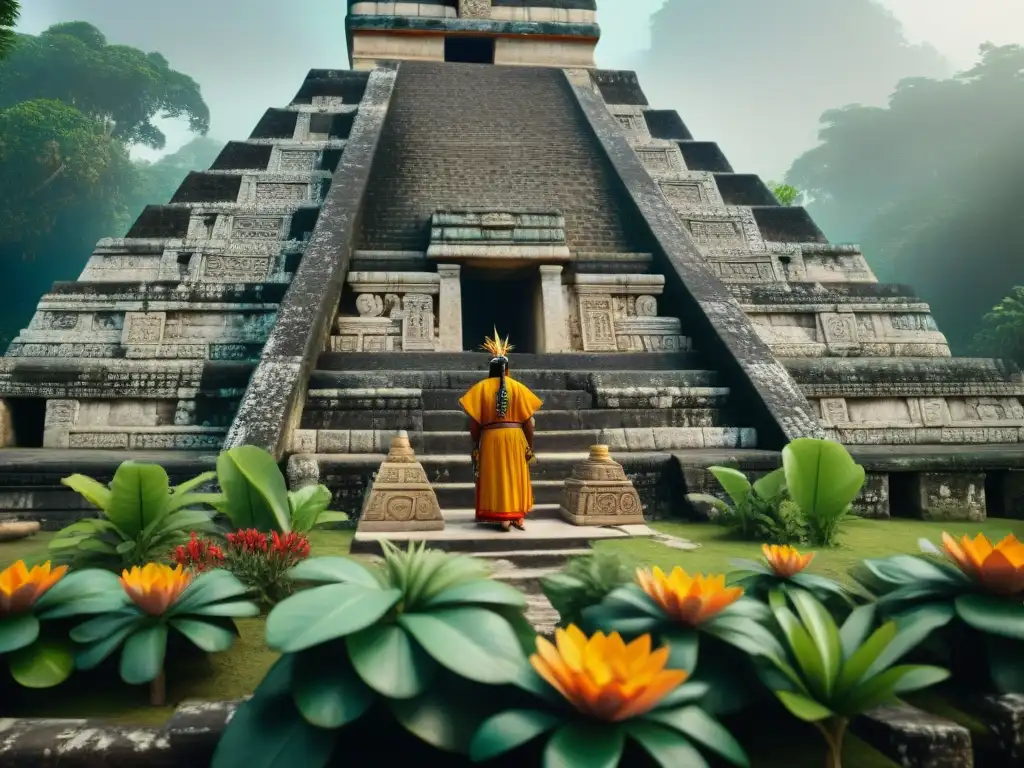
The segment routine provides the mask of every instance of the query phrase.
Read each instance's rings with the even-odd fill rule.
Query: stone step
[[[712,427],[729,425],[729,415],[718,409],[608,409],[552,410],[543,409],[536,415],[536,425],[539,430],[550,431],[608,429],[646,427]],[[300,428],[333,430],[350,429],[405,430],[409,432],[466,431],[469,426],[469,417],[462,410],[402,410],[392,409],[357,411],[342,411],[326,408],[312,408],[308,402],[302,416]]]
[[[488,354],[478,352],[326,352],[320,355],[317,368],[321,370],[352,371],[423,371],[462,370],[480,372],[488,370]],[[524,369],[565,369],[589,371],[606,370],[673,370],[699,367],[699,355],[691,352],[655,353],[585,353],[538,354],[513,352],[510,359],[513,372]]]
[[[515,378],[535,391],[550,390],[591,392],[601,388],[619,389],[669,387],[684,389],[718,387],[721,379],[717,372],[703,369],[649,370],[638,368],[613,371],[591,372],[584,368],[574,369],[516,369]],[[456,390],[459,396],[482,378],[482,372],[473,370],[431,371],[404,370],[352,370],[338,371],[319,369],[312,373],[308,386],[309,390],[391,389]]]
[[[475,513],[472,509],[443,509],[446,526],[444,530],[395,533],[370,533],[357,530],[350,551],[355,554],[381,554],[380,540],[387,540],[401,547],[410,542],[423,542],[430,548],[453,552],[473,553],[579,549],[588,548],[593,541],[619,539],[640,536],[650,536],[655,533],[645,525],[635,525],[612,527],[578,527],[551,516],[552,506],[546,505],[527,521],[525,532],[513,529],[506,532],[495,526],[479,525],[474,522]]]
[[[440,483],[434,482],[432,485],[437,495],[440,506],[444,509],[448,508],[455,509],[472,507],[475,502],[475,482],[454,482]],[[535,504],[556,504],[560,502],[564,478],[558,479],[532,480]]]
[[[542,567],[535,568],[515,568],[495,577],[506,582],[529,595],[543,595],[541,584],[542,578],[559,572],[560,568]]]
[[[536,431],[533,443],[537,452],[557,452],[588,451],[591,445],[604,444],[618,451],[647,451],[683,449],[687,447],[720,448],[755,447],[756,435],[752,429],[728,427],[675,427],[653,428],[640,427],[624,429],[591,429]],[[411,444],[417,453],[439,454],[452,453],[469,453],[471,442],[467,431],[438,432],[410,433]]]
[[[486,561],[492,566],[495,577],[499,578],[518,569],[540,569],[547,568],[556,571],[560,570],[572,559],[591,555],[594,551],[589,548],[568,548],[553,550],[527,550],[504,552],[486,552],[474,553],[474,556]],[[530,519],[535,519],[532,514]]]
[[[550,390],[535,390],[534,392],[544,403],[544,410],[553,409],[557,410],[574,411],[589,409],[593,406],[593,397],[590,392],[582,391]],[[424,390],[421,396],[422,406],[425,411],[450,411],[459,409],[458,401],[464,393],[457,390],[445,389],[441,390]]]

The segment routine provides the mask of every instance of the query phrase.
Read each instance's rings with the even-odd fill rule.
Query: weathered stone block
[[[608,445],[591,446],[589,459],[575,466],[571,477],[565,481],[562,499],[559,511],[562,517],[577,526],[644,524],[643,510],[638,493],[620,465],[610,457]]]
[[[317,430],[312,430],[298,429],[293,432],[291,444],[291,451],[295,453],[315,453],[317,450]]]
[[[945,521],[958,520],[981,521],[986,519],[985,473],[966,473],[922,472],[915,477],[916,484],[913,501],[915,508],[910,513],[923,519]]]
[[[854,509],[859,516],[872,519],[890,519],[890,499],[889,476],[885,473],[867,473],[865,477],[865,483],[854,503]]]
[[[974,768],[970,733],[966,728],[949,721],[906,705],[899,705],[879,708],[854,720],[850,726],[853,733],[905,768]]]
[[[970,702],[970,713],[975,715],[987,725],[995,740],[1001,765],[1010,766],[1024,766],[1024,695],[1010,694],[1010,695],[978,697]]]
[[[421,464],[417,461],[406,432],[402,431],[392,440],[389,453],[378,472],[360,517],[359,528],[360,532],[390,532],[443,530],[445,524],[436,495]]]

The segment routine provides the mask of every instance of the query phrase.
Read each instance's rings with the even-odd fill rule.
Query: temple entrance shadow
[[[484,340],[493,333],[495,328],[502,337],[508,336],[516,352],[533,353],[538,347],[536,312],[537,295],[539,288],[539,277],[535,268],[517,271],[486,269],[475,270],[463,266],[461,283],[462,305],[463,347],[469,351],[477,350]]]

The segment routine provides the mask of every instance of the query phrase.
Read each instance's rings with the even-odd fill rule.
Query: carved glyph
[[[491,15],[491,4],[490,0],[458,0],[458,7],[459,17],[463,18],[482,19],[489,19]]]
[[[565,482],[559,511],[563,518],[576,525],[620,525],[644,523],[643,512],[638,493],[621,466],[610,457],[608,445],[591,446],[589,459],[575,466],[571,475]]]
[[[406,432],[402,430],[392,441],[389,453],[379,469],[363,509],[359,524],[359,532],[391,532],[444,530],[444,521],[436,495],[421,464],[417,461]]]

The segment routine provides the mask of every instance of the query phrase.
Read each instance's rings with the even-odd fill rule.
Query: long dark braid
[[[502,419],[506,418],[509,407],[509,396],[506,381],[507,358],[495,358],[492,363],[497,362],[501,364],[499,386],[496,395],[496,411],[498,418]]]

